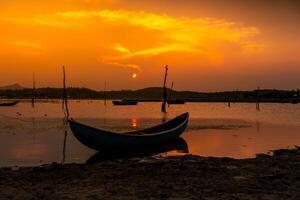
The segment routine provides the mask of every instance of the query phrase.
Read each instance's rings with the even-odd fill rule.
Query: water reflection
[[[134,117],[131,118],[131,125],[134,129],[135,128],[138,126],[138,118],[134,116]]]
[[[162,112],[162,123],[166,122],[168,117],[168,113],[166,112]]]
[[[32,117],[32,128],[33,142],[34,144],[36,141],[36,122],[35,117]]]
[[[185,153],[185,154],[189,153],[188,145],[186,141],[182,138],[177,138],[177,139],[151,147],[140,148],[124,149],[105,150],[101,151],[98,152],[89,158],[86,162],[90,164],[92,163],[96,163],[101,162],[107,160],[123,159],[136,158],[151,156],[168,152],[173,151],[177,151],[177,153]]]
[[[258,120],[256,120],[256,129],[257,133],[259,133],[261,128],[261,122]]]
[[[67,131],[68,127],[68,123],[67,118],[64,118],[63,121],[63,135],[64,133],[63,142],[63,147],[62,156],[62,160],[61,162],[62,164],[65,163],[66,153],[66,144],[68,132]]]

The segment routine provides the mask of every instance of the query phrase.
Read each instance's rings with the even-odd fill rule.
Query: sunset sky
[[[0,0],[0,65],[1,73],[0,86],[16,83],[29,87],[31,86],[33,72],[35,72],[38,87],[52,86],[61,87],[62,65],[67,66],[68,86],[85,87],[102,90],[104,86],[104,81],[108,81],[108,89],[135,89],[162,85],[165,64],[169,65],[168,86],[174,81],[175,89],[203,91],[242,90],[255,89],[258,85],[262,88],[295,89],[300,87],[300,1],[294,0],[257,0],[163,0],[39,0]]]

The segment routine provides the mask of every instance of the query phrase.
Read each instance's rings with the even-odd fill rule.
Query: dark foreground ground
[[[253,159],[248,159],[238,160],[227,158],[208,158],[195,156],[173,157],[158,159],[151,158],[143,159],[108,161],[95,164],[69,164],[65,165],[53,164],[40,167],[28,168],[4,168],[0,169],[0,199],[121,199],[211,199],[266,199],[270,200],[283,199],[300,199],[300,147],[292,150],[280,150],[274,151],[273,156],[265,155],[260,155]]]

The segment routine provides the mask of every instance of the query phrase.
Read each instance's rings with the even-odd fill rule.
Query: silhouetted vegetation
[[[236,91],[214,92],[204,92],[182,91],[172,91],[172,98],[192,102],[257,102],[255,101],[264,102],[280,102],[284,103],[295,102],[300,102],[300,94],[299,90],[295,91],[295,90],[288,91],[290,90],[261,89],[263,90],[243,91]],[[163,90],[163,88],[155,87],[136,90],[131,90],[109,91],[106,92],[102,91],[97,91],[86,88],[68,88],[67,91],[68,97],[71,99],[105,99],[105,95],[107,99],[133,99],[141,101],[161,101]],[[0,98],[19,99],[32,99],[33,89],[20,89],[18,90],[0,90]],[[35,90],[35,95],[37,99],[58,99],[62,98],[63,92],[62,88],[39,88]],[[167,93],[169,94],[171,90],[168,88]]]

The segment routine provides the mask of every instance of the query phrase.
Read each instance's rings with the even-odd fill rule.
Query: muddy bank
[[[300,199],[300,148],[296,148],[292,150],[280,150],[274,151],[273,155],[259,155],[254,159],[247,159],[239,160],[227,158],[211,158],[195,156],[173,157],[157,159],[158,158],[149,158],[125,160],[106,161],[101,163],[91,164],[71,164],[61,165],[53,163],[53,164],[40,167],[22,168],[4,168],[0,169],[0,199],[121,199],[296,199]]]

